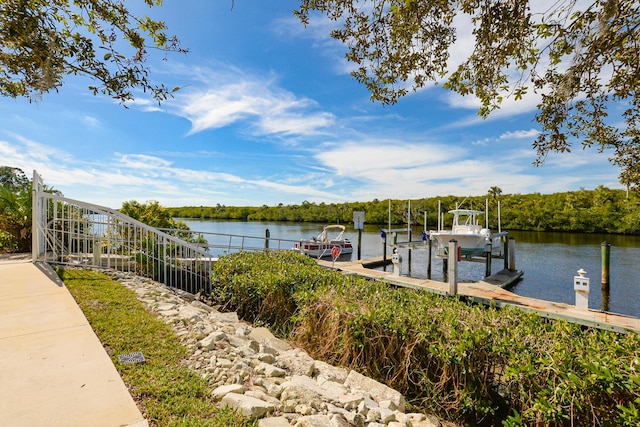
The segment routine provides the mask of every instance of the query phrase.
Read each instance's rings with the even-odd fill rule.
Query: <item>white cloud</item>
[[[499,138],[500,140],[511,139],[523,139],[534,138],[538,136],[539,132],[537,129],[530,129],[528,130],[508,131],[500,135]]]
[[[138,154],[125,154],[121,155],[116,153],[117,160],[120,167],[124,167],[134,169],[139,169],[144,170],[149,169],[154,170],[158,170],[158,168],[166,168],[170,166],[171,162],[154,156]]]
[[[278,86],[276,79],[271,76],[253,76],[228,67],[226,72],[217,72],[204,68],[194,68],[191,72],[192,78],[197,82],[177,93],[174,100],[166,103],[168,112],[188,119],[192,125],[189,135],[207,130],[221,128],[240,122],[248,124],[248,129],[255,135],[299,135],[304,136],[317,134],[331,126],[335,119],[331,113],[318,110],[316,102],[308,98],[300,97]]]
[[[347,142],[325,147],[314,156],[320,163],[340,176],[355,177],[363,177],[380,182],[394,178],[389,175],[406,174],[417,168],[445,163],[450,159],[465,152],[459,147],[422,143],[405,143],[398,140],[383,139],[377,140],[369,140]]]

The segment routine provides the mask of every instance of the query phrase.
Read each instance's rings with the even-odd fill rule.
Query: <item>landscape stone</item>
[[[302,427],[334,427],[331,420],[328,416],[324,415],[312,415],[310,416],[305,416],[298,419],[297,426]]]
[[[251,330],[249,337],[261,343],[266,344],[270,348],[278,352],[283,352],[288,351],[293,349],[289,344],[284,341],[279,339],[272,334],[267,328],[261,327],[256,327]]]
[[[402,394],[379,382],[348,369],[337,367],[314,359],[301,349],[294,348],[285,341],[277,338],[266,328],[253,326],[239,320],[236,312],[220,312],[219,308],[202,303],[195,296],[131,274],[101,269],[101,272],[109,274],[128,288],[134,290],[139,300],[174,329],[181,341],[191,352],[186,364],[209,382],[212,390],[211,397],[224,406],[228,406],[247,416],[258,419],[258,427],[318,427],[442,427],[442,423],[435,416],[416,413],[404,414],[405,400]],[[445,425],[455,427],[450,422]]]
[[[258,421],[258,427],[290,427],[290,422],[286,417],[281,416],[275,417],[263,418]]]
[[[294,349],[279,353],[278,362],[294,375],[310,376],[313,375],[315,368],[315,360],[310,357],[306,352],[300,349]]]
[[[264,362],[261,362],[255,369],[256,373],[261,374],[267,377],[284,377],[286,373],[285,370]]]
[[[352,426],[342,414],[334,414],[331,418],[331,426],[334,427],[352,427]]]
[[[224,385],[216,388],[212,393],[212,397],[217,400],[222,399],[226,395],[230,393],[244,394],[244,388],[242,385],[234,384]]]
[[[365,391],[374,399],[378,401],[389,400],[393,402],[400,412],[404,412],[405,406],[405,398],[397,391],[377,381],[367,377],[357,372],[352,370],[345,381],[346,386],[360,390]]]
[[[237,410],[237,411],[246,416],[251,417],[259,418],[263,417],[267,414],[273,412],[275,408],[273,404],[261,400],[253,397],[240,394],[231,393],[224,396],[222,400],[222,404]]]

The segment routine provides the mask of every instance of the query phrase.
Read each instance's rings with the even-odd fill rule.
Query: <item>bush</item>
[[[221,257],[214,265],[211,296],[213,303],[222,305],[223,310],[237,311],[240,317],[251,322],[263,324],[282,334],[286,334],[291,329],[292,319],[298,308],[293,296],[297,293],[302,294],[326,281],[330,281],[334,275],[329,271],[318,268],[315,260],[291,251],[268,251],[252,253],[242,252]]]
[[[562,321],[550,321],[538,315],[518,310],[479,306],[453,298],[444,298],[421,291],[393,288],[388,285],[323,269],[312,260],[294,253],[270,252],[223,257],[215,269],[214,298],[246,319],[265,322],[307,350],[313,357],[357,370],[387,384],[406,395],[411,404],[449,419],[489,425],[503,423],[508,426],[541,425],[555,426],[636,425],[640,422],[640,338],[637,334],[621,335],[612,332],[588,328]]]

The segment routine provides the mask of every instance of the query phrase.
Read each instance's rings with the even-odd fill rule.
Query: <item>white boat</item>
[[[478,222],[478,217],[486,212],[477,210],[456,208],[447,212],[453,215],[452,225],[451,229],[441,229],[439,220],[438,230],[430,230],[430,236],[431,240],[436,242],[438,248],[437,255],[445,255],[450,240],[456,240],[460,249],[461,255],[466,256],[479,255],[484,253],[487,242],[491,242],[492,251],[501,247],[501,238],[508,233],[492,233],[488,226],[482,227]]]
[[[298,242],[294,243],[294,250],[309,256],[319,258],[327,258],[325,257],[337,258],[343,255],[350,254],[354,251],[350,240],[344,237],[345,226],[341,225],[329,225],[324,227],[322,232],[316,237],[309,239],[302,239]],[[333,237],[328,234],[331,232],[339,233]]]

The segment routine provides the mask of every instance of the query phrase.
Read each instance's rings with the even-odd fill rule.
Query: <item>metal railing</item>
[[[273,238],[268,233],[263,237],[229,234],[192,230],[178,230],[178,232],[185,233],[190,233],[197,246],[201,247],[216,257],[239,252],[249,252],[271,250],[293,250],[294,244],[299,241],[289,239]],[[162,231],[168,232],[173,230],[165,229],[159,229]]]
[[[164,232],[144,224],[113,209],[71,199],[46,191],[41,177],[34,170],[33,185],[33,250],[32,255],[33,261],[41,261],[56,264],[107,268],[134,273],[192,293],[209,290],[214,257],[205,249],[184,240],[190,236],[189,232],[170,230]]]

